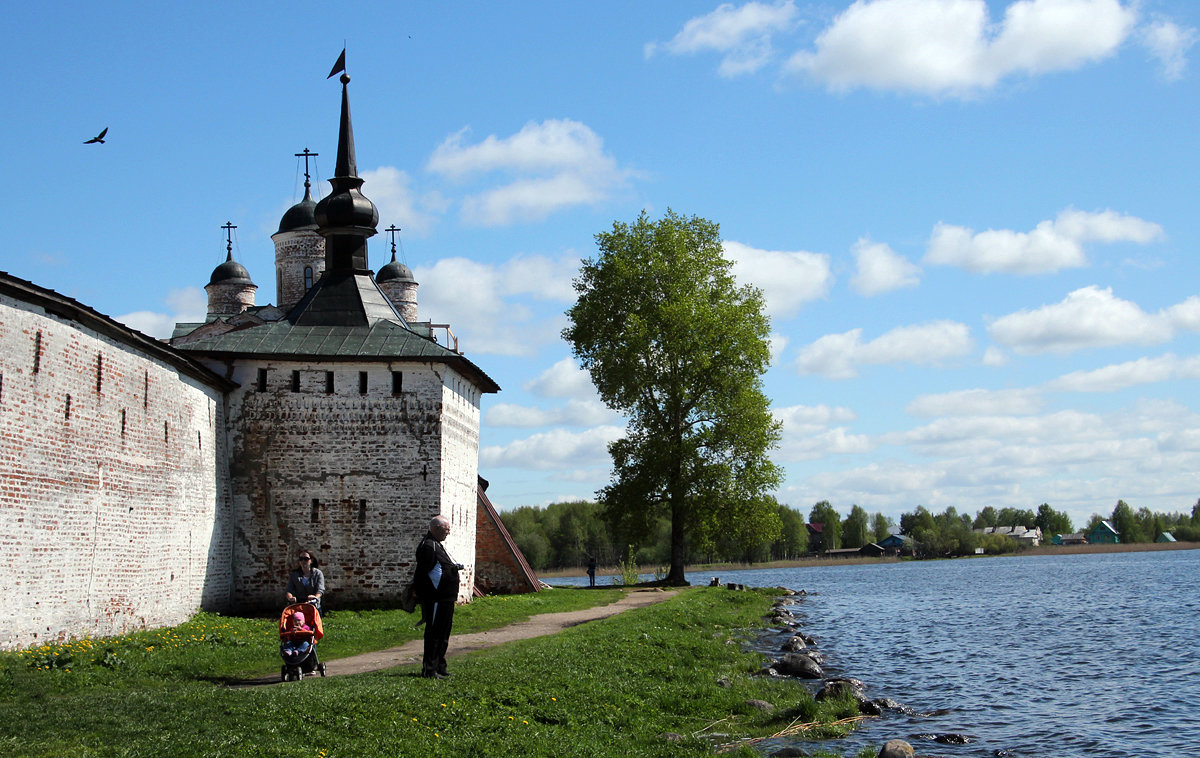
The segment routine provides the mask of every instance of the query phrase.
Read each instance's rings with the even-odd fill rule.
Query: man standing
[[[448,677],[445,657],[451,632],[454,611],[459,589],[459,572],[464,565],[453,562],[442,544],[451,531],[449,520],[440,515],[431,520],[428,533],[416,550],[416,581],[424,619],[426,623],[424,635],[424,655],[422,669],[422,677],[439,679]]]

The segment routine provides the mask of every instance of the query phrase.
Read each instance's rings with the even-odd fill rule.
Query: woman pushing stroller
[[[286,604],[311,603],[320,611],[321,605],[321,598],[325,591],[325,581],[322,571],[318,568],[318,564],[309,550],[300,550],[298,556],[298,567],[290,573],[285,591]]]

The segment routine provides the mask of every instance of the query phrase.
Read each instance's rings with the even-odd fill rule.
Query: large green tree
[[[683,584],[689,540],[708,544],[722,530],[758,529],[766,543],[777,538],[780,522],[764,495],[779,484],[780,471],[766,456],[779,438],[779,426],[770,413],[760,378],[769,365],[769,326],[759,289],[738,285],[723,254],[717,223],[668,211],[661,220],[652,221],[644,211],[633,224],[615,222],[611,231],[596,235],[598,255],[584,262],[574,284],[579,299],[568,311],[569,326],[562,332],[584,369],[588,370],[603,402],[627,416],[627,436],[608,445],[613,462],[612,482],[598,493],[614,519],[643,526],[664,510],[672,522],[668,583]]]

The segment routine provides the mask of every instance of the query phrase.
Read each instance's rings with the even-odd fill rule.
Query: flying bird
[[[104,138],[106,135],[109,127],[105,127],[97,136],[91,139],[84,142],[83,144],[106,143]]]

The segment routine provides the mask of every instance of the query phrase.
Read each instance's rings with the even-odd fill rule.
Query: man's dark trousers
[[[423,603],[423,613],[427,621],[424,634],[424,653],[422,669],[422,675],[447,674],[446,654],[452,627],[455,604],[455,600],[442,600],[434,602]]]

